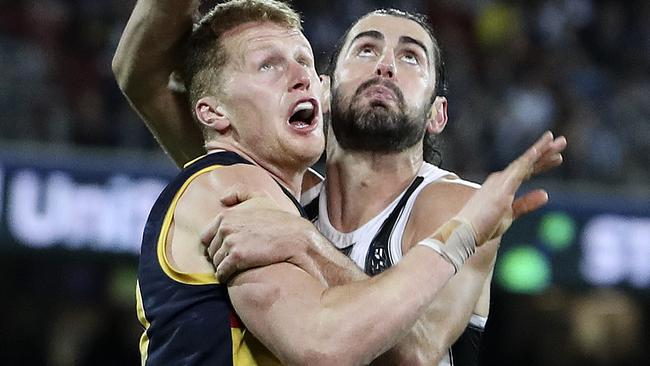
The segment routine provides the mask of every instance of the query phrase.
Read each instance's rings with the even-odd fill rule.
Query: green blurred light
[[[550,264],[542,252],[531,246],[526,245],[513,248],[501,255],[501,259],[497,268],[497,278],[502,287],[511,292],[532,294],[542,291],[550,285],[551,279],[551,269]]]
[[[573,219],[567,214],[559,212],[546,214],[542,219],[539,228],[539,236],[545,244],[552,249],[558,251],[568,248],[574,241],[576,233],[576,225]]]
[[[109,285],[109,292],[111,301],[115,304],[121,305],[125,307],[130,307],[135,306],[135,290],[137,275],[137,268],[134,266],[121,266],[116,268],[115,268],[111,274]]]

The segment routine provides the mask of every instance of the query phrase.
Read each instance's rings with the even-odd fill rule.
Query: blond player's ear
[[[198,121],[205,126],[218,132],[223,132],[230,127],[230,122],[228,114],[224,107],[219,103],[215,97],[210,96],[208,97],[204,97],[198,100],[195,107],[195,111]]]
[[[448,120],[447,108],[447,100],[445,97],[437,96],[431,106],[429,113],[429,117],[427,121],[427,132],[433,134],[440,134],[444,129],[446,125]]]
[[[322,111],[324,114],[329,112],[331,108],[331,81],[329,75],[320,75],[321,85],[321,101]]]

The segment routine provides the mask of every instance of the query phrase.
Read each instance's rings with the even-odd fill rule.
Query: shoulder
[[[262,193],[276,202],[281,209],[298,214],[297,209],[275,181],[265,170],[256,166],[244,164],[236,164],[227,166],[214,166],[204,169],[190,177],[185,183],[184,187],[178,192],[167,242],[167,252],[174,268],[182,272],[199,273],[213,273],[212,266],[202,254],[204,249],[200,241],[200,236],[204,228],[208,226],[217,215],[225,209],[220,200],[228,191],[235,189],[257,193]]]
[[[416,242],[434,233],[436,229],[456,215],[470,198],[480,187],[479,185],[462,179],[455,175],[451,174],[430,183],[421,190],[416,199],[407,224],[406,233],[408,239],[404,244],[409,247],[408,243]]]
[[[278,184],[265,170],[255,165],[243,164],[235,164],[224,166],[217,166],[197,176],[187,184],[187,188],[178,201],[175,216],[180,218],[190,213],[198,213],[205,217],[212,218],[223,209],[220,200],[226,192],[233,190],[240,190],[255,193],[261,193],[270,197],[282,208],[292,211],[296,209]]]

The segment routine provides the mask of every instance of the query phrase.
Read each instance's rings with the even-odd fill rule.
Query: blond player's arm
[[[299,364],[303,365],[366,364],[390,347],[415,321],[421,312],[453,274],[453,266],[430,248],[420,247],[413,249],[400,265],[375,278],[332,287],[295,265],[285,262],[244,271],[227,284],[233,306],[248,329],[285,364]],[[192,238],[197,238],[201,227],[211,218],[222,213],[224,208],[215,209],[214,199],[238,181],[244,182],[249,189],[265,194],[281,208],[293,214],[298,214],[270,176],[258,169],[246,166],[221,168],[196,179],[181,197],[174,213],[173,237],[170,248],[172,263],[183,272],[204,273],[211,270],[200,249],[192,245]],[[222,229],[217,235],[228,241],[228,215],[224,212]]]
[[[205,153],[200,129],[192,120],[191,112],[185,93],[174,91],[169,86],[171,72],[178,70],[182,55],[182,45],[191,30],[192,24],[191,16],[198,5],[197,0],[138,0],[121,37],[112,62],[112,68],[118,85],[132,106],[144,121],[162,147],[179,166],[196,157]]]
[[[229,291],[233,305],[248,328],[285,364],[367,364],[394,345],[409,332],[418,319],[427,309],[456,269],[460,268],[465,258],[472,252],[475,238],[479,243],[501,235],[509,226],[517,207],[524,207],[529,211],[537,208],[547,201],[545,192],[537,191],[528,194],[514,202],[514,193],[524,179],[534,172],[533,166],[539,159],[539,150],[553,138],[546,134],[538,143],[504,171],[491,175],[481,189],[474,194],[456,216],[442,227],[453,227],[449,232],[435,235],[436,240],[425,240],[410,250],[396,266],[373,278],[329,288],[300,268],[290,263],[280,263],[245,271],[229,282]],[[216,233],[226,241],[230,233]],[[468,242],[467,229],[472,233]]]
[[[454,270],[444,259],[428,248],[417,247],[398,265],[376,277],[342,286],[327,287],[298,267],[288,263],[281,263],[246,271],[236,277],[229,285],[229,292],[233,305],[247,327],[285,364],[314,365],[357,365],[366,364],[391,347],[408,331],[418,317],[452,275]]]

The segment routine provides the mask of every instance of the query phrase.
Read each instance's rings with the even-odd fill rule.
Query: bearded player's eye
[[[367,45],[359,48],[359,50],[357,53],[357,55],[363,57],[374,56],[376,53],[374,47],[368,46]]]

